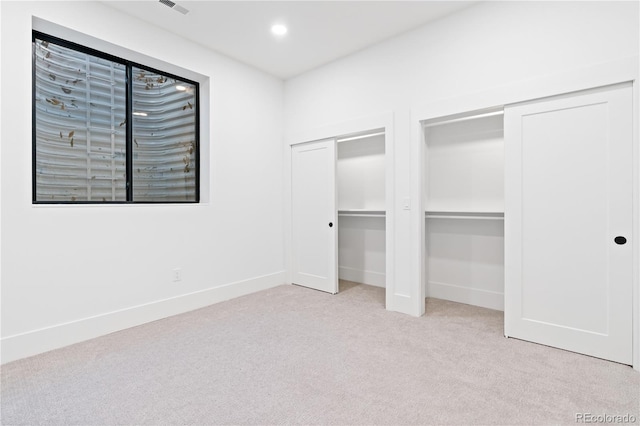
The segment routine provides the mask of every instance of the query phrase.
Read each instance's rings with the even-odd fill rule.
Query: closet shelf
[[[358,209],[345,209],[341,210],[338,210],[338,216],[364,217],[385,217],[385,210],[380,210]]]
[[[478,220],[476,219],[485,220],[504,220],[504,212],[470,211],[425,211],[425,218],[436,219],[469,219]]]

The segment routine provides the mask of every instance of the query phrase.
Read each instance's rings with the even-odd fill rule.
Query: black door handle
[[[331,222],[329,222],[329,227],[333,227],[333,223]]]
[[[624,245],[627,241],[627,239],[623,236],[618,236],[614,238],[614,242],[619,245]]]

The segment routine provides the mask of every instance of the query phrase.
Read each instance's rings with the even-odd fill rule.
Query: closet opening
[[[373,126],[350,125],[321,132],[322,138],[316,138],[291,145],[291,224],[292,228],[291,283],[333,294],[348,290],[367,292],[366,299],[379,301],[382,308],[393,309],[393,221],[389,195],[393,190],[392,135],[384,121],[376,119]],[[377,127],[380,121],[384,127]]]
[[[506,90],[434,103],[411,113],[415,123],[413,137],[415,197],[420,208],[413,215],[416,231],[412,242],[418,250],[414,265],[419,278],[413,312],[440,315],[457,303],[466,318],[474,309],[467,305],[494,310],[475,309],[481,315],[494,315],[494,323],[503,311],[503,335],[637,367],[638,352],[634,342],[638,303],[631,303],[637,284],[632,271],[637,267],[636,247],[627,236],[633,234],[634,208],[638,201],[631,177],[637,175],[638,158],[633,157],[633,146],[637,142],[633,110],[635,71],[620,75],[605,67],[551,78]],[[439,113],[455,111],[475,111],[459,114]],[[483,104],[491,108],[477,108]]]
[[[500,108],[427,120],[421,123],[424,140],[423,177],[423,209],[425,213],[424,240],[425,247],[424,268],[424,282],[426,298],[440,299],[504,311],[504,131],[503,112]]]
[[[336,184],[338,219],[338,264],[339,292],[360,284],[386,288],[386,247],[385,146],[385,133],[383,128],[360,133],[341,136],[336,139]]]

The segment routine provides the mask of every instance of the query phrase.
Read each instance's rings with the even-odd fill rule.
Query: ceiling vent
[[[165,5],[173,9],[174,10],[179,12],[185,15],[190,11],[170,0],[159,0],[160,3]]]

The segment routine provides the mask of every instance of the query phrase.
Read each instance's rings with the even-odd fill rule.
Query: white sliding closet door
[[[337,265],[336,210],[335,165],[336,159],[334,139],[301,144],[292,146],[292,223],[293,251],[292,255],[293,283],[331,293],[337,293]]]
[[[632,364],[632,127],[632,93],[630,84],[606,88],[505,107],[506,172],[505,182],[505,335],[627,364]]]

